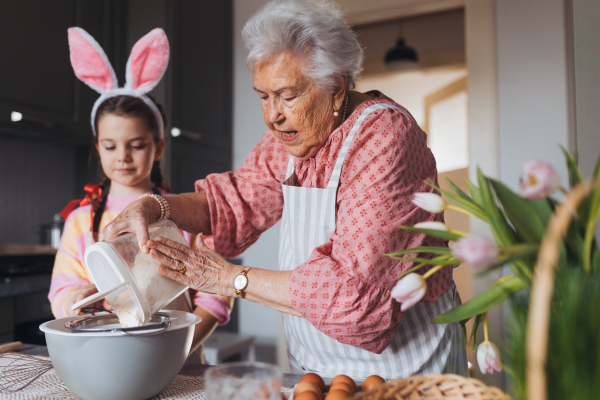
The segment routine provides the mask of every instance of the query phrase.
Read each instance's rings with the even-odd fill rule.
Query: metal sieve
[[[171,323],[178,315],[159,312],[152,316],[148,322],[142,326],[126,328],[121,327],[119,320],[116,314],[112,313],[88,316],[76,319],[65,323],[64,326],[69,329],[74,333],[97,333],[102,332],[115,333],[119,333],[123,335],[150,335],[159,333],[165,331],[171,326]]]

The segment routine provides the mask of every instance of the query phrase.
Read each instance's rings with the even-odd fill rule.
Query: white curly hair
[[[354,88],[355,82],[362,70],[363,51],[354,33],[344,20],[339,6],[331,1],[299,0],[274,0],[264,6],[247,21],[242,31],[243,40],[248,52],[245,65],[252,72],[255,65],[265,61],[273,56],[285,51],[292,53],[304,60],[300,67],[305,75],[321,89],[327,91],[336,91],[339,87],[339,76],[347,77],[347,89]]]

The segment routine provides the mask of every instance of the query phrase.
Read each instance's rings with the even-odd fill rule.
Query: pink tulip
[[[551,165],[545,161],[537,160],[533,160],[523,164],[519,186],[519,195],[525,198],[533,200],[542,200],[546,198],[551,194],[560,188],[560,177]]]
[[[432,193],[415,193],[413,196],[412,203],[421,208],[432,213],[440,213],[446,208],[446,204],[442,197],[436,194]]]
[[[444,231],[449,231],[448,227],[443,223],[442,222],[434,221],[426,221],[415,224],[413,228],[426,229]]]
[[[391,292],[391,297],[402,304],[400,310],[405,311],[420,301],[423,296],[425,295],[427,288],[426,280],[420,275],[415,273],[409,273],[397,282]]]
[[[467,236],[458,240],[451,249],[451,253],[460,260],[468,264],[475,269],[479,269],[487,267],[494,263],[498,260],[498,250],[494,243],[482,237],[472,236]]]
[[[501,359],[499,350],[496,345],[488,341],[484,341],[478,346],[477,351],[477,359],[480,369],[483,374],[489,373],[493,373],[494,371],[501,372]]]

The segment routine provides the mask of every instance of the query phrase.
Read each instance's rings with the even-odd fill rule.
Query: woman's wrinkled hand
[[[111,240],[126,232],[131,232],[136,235],[140,249],[145,253],[149,253],[149,249],[146,245],[150,238],[148,230],[148,226],[152,223],[157,221],[160,215],[160,208],[157,201],[151,198],[146,197],[138,200],[132,203],[127,207],[109,224],[103,229],[102,233],[105,240]]]
[[[222,256],[208,248],[201,234],[198,238],[199,248],[192,248],[160,236],[148,242],[151,256],[162,264],[159,267],[159,274],[203,292],[227,296],[229,287],[231,283],[229,278],[233,265],[226,261]],[[176,272],[180,261],[185,265],[185,273]]]
[[[72,305],[98,292],[97,287],[93,284],[85,284],[77,287],[68,292],[65,298],[63,305],[63,309],[67,316],[75,316],[81,314],[81,308],[74,310],[71,309]],[[106,310],[110,311],[113,309],[111,307],[105,299],[100,300],[93,305],[94,308]]]

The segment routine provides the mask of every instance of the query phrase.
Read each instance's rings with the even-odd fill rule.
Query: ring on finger
[[[176,271],[181,274],[185,274],[186,270],[186,268],[182,261],[178,261],[177,268],[176,266]]]

